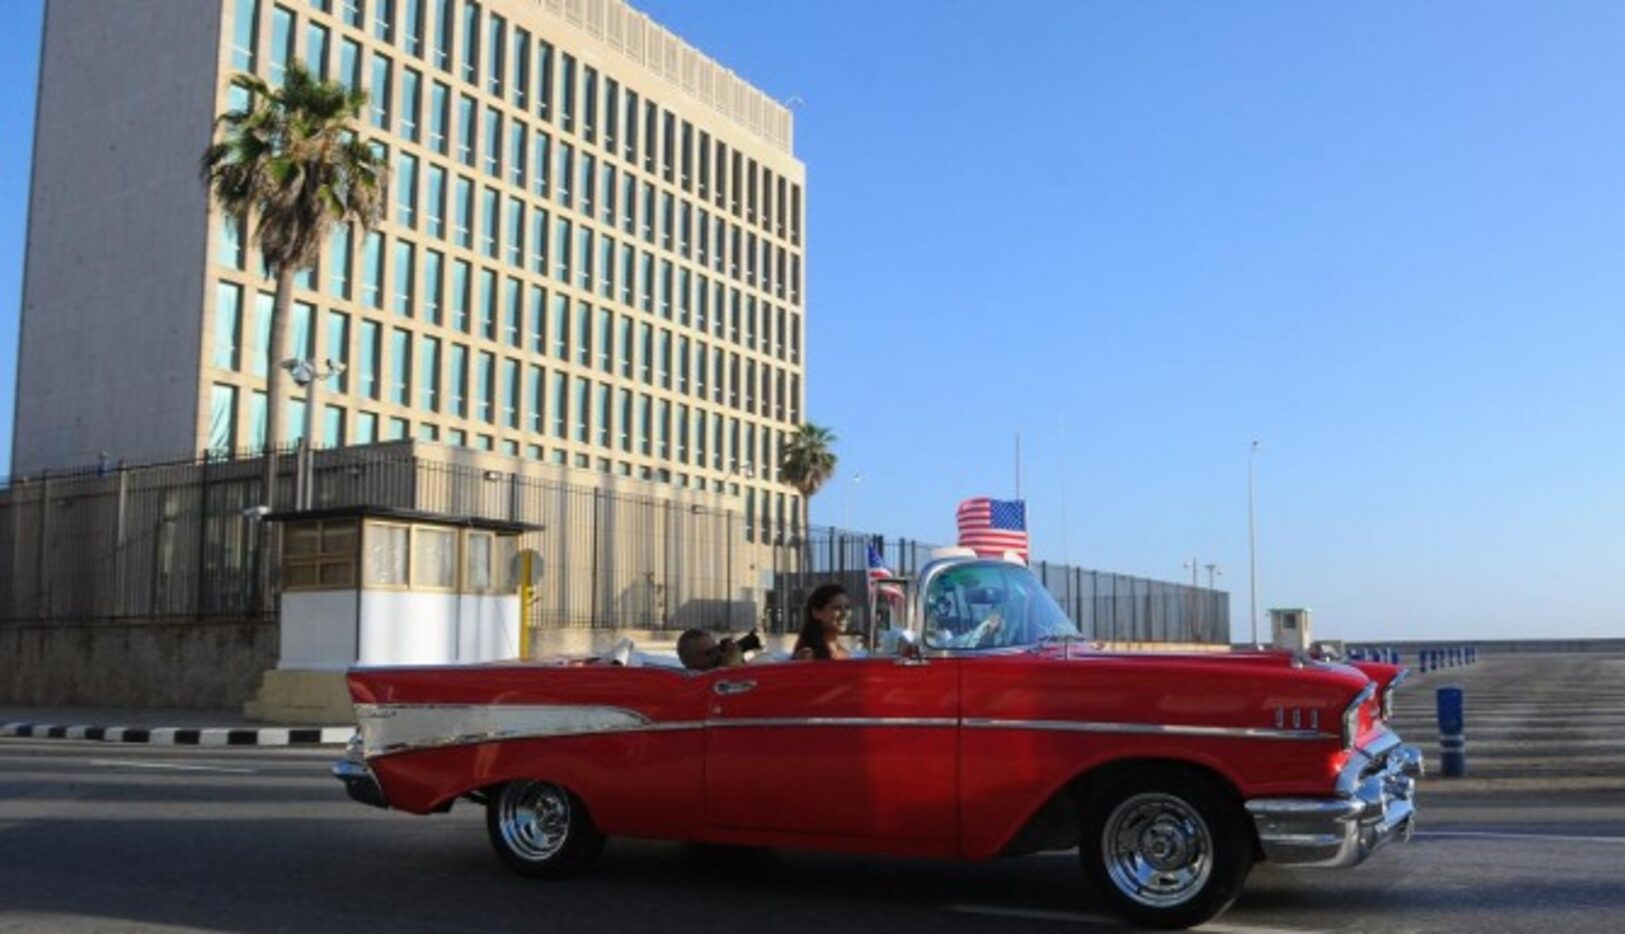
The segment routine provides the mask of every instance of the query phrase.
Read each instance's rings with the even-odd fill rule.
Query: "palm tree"
[[[249,219],[257,221],[252,235],[277,286],[271,315],[263,483],[264,506],[274,507],[277,447],[281,442],[282,365],[294,279],[298,271],[314,265],[334,227],[352,222],[369,229],[382,217],[388,173],[382,157],[356,132],[368,92],[315,78],[301,61],[289,63],[282,87],[273,89],[261,77],[240,72],[231,79],[232,85],[248,93],[248,104],[218,116],[215,126],[224,128],[223,138],[209,145],[201,160],[201,174],[221,208],[246,230]],[[319,413],[306,412],[306,425],[318,424]]]
[[[803,518],[802,535],[804,542],[808,534],[810,521],[810,500],[834,474],[838,461],[832,447],[838,439],[830,430],[809,422],[802,424],[786,441],[781,453],[780,475],[783,480],[801,493]]]

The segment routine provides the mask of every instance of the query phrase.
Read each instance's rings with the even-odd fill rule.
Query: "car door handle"
[[[742,694],[753,690],[757,683],[753,680],[743,680],[741,681],[720,681],[715,684],[713,689],[716,694],[724,696]]]

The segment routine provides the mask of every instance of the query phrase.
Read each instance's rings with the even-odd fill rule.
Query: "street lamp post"
[[[307,391],[304,427],[300,443],[306,453],[303,465],[305,472],[298,486],[303,496],[303,501],[296,504],[296,508],[310,508],[313,495],[312,487],[313,473],[311,463],[315,447],[313,437],[320,424],[319,400],[321,387],[324,382],[345,372],[346,365],[328,358],[319,366],[312,360],[291,358],[281,362],[281,366],[286,369],[297,386]]]
[[[1250,591],[1250,615],[1251,637],[1254,648],[1258,646],[1258,630],[1256,572],[1255,495],[1255,462],[1260,443],[1256,439],[1251,442],[1249,451],[1248,494],[1248,536]]]

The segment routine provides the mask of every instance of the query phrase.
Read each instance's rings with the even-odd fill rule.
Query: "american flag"
[[[1023,562],[1027,561],[1029,549],[1024,500],[993,500],[983,496],[962,501],[957,510],[959,545],[973,549],[978,555],[986,557],[1002,557],[1007,552],[1016,552]]]
[[[883,579],[894,577],[892,570],[886,565],[878,547],[874,542],[869,542],[867,550],[867,556],[869,584],[881,597],[901,600],[903,596],[901,588],[895,584],[883,584],[878,582]]]

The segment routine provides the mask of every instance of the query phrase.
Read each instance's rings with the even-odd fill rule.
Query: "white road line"
[[[91,759],[89,764],[115,768],[130,768],[160,770],[189,771],[236,774],[254,774],[257,769],[214,766],[193,765],[174,763],[150,762],[134,760],[107,760]]]
[[[1414,836],[1421,837],[1442,837],[1563,842],[1577,842],[1625,845],[1625,836],[1592,836],[1505,832],[1469,831],[1418,831]]]

